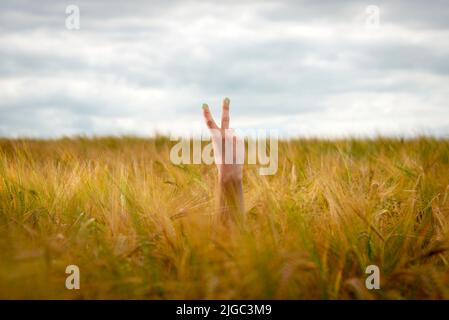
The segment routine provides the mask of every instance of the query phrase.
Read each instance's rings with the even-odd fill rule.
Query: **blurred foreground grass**
[[[275,176],[259,177],[256,166],[246,166],[244,180],[247,221],[243,229],[226,229],[214,222],[215,208],[216,170],[213,166],[199,165],[174,166],[169,160],[170,141],[162,137],[148,139],[124,138],[81,138],[50,140],[0,140],[0,298],[23,298],[90,299],[100,298],[189,299],[193,298],[224,299],[240,298],[267,299],[416,299],[449,299],[449,141],[423,137],[409,140],[379,138],[371,140],[284,140],[279,147],[279,169]],[[70,264],[79,265],[81,273],[81,290],[65,289],[65,267]],[[365,289],[365,268],[371,264],[379,265],[381,272],[381,290]]]

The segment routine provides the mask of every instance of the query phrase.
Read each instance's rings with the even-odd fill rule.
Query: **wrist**
[[[226,184],[235,184],[242,183],[242,177],[239,175],[230,175],[219,173],[218,178],[219,183],[223,185]]]

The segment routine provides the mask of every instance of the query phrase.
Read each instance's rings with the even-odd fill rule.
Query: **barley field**
[[[274,176],[259,176],[256,166],[247,165],[244,170],[245,222],[242,226],[223,226],[216,220],[216,167],[204,165],[173,165],[169,160],[171,142],[161,135],[150,139],[132,137],[66,138],[52,140],[0,139],[0,298],[5,299],[373,299],[449,299],[449,141],[427,137],[408,139],[390,138],[329,140],[303,139],[281,141],[279,145],[279,169]],[[73,264],[80,268],[80,290],[69,290],[65,288],[66,266]],[[380,290],[368,290],[365,286],[367,265],[377,265],[380,270]]]

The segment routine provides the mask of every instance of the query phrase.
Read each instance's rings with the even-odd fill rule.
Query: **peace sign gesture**
[[[219,173],[219,178],[225,181],[238,179],[242,180],[243,162],[244,148],[243,141],[236,136],[234,130],[229,128],[230,119],[229,114],[229,110],[230,102],[229,98],[224,98],[222,106],[221,123],[221,127],[218,127],[211,114],[207,104],[203,104],[203,114],[207,125],[211,132],[214,149],[215,160]]]
[[[207,125],[209,129],[220,129],[222,130],[229,129],[229,120],[230,122],[229,113],[229,109],[230,101],[228,97],[223,100],[222,109],[221,124],[221,128],[219,128],[212,117],[207,104],[203,104],[203,114]]]
[[[203,114],[207,126],[211,131],[215,160],[218,170],[219,175],[220,199],[221,212],[223,217],[231,216],[236,217],[235,213],[243,213],[243,190],[242,183],[244,148],[243,141],[236,136],[233,129],[229,129],[230,118],[229,111],[230,102],[229,98],[224,98],[222,106],[221,123],[221,127],[218,127],[211,114],[207,104],[203,104]]]

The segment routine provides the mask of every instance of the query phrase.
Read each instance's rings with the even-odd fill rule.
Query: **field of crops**
[[[174,165],[168,160],[172,142],[163,137],[144,139],[129,137],[108,137],[47,140],[0,140],[0,298],[73,299],[117,298],[136,299],[427,299],[449,299],[449,141],[423,137],[410,140],[379,138],[374,139],[318,140],[312,139],[281,141],[279,145],[279,168],[274,176],[260,176],[255,165],[244,166],[245,222],[243,226],[222,226],[216,218],[216,167],[204,165]],[[80,272],[80,290],[68,290],[65,285],[67,265],[78,265]],[[368,290],[365,286],[367,265],[377,265],[380,270],[380,290]]]

